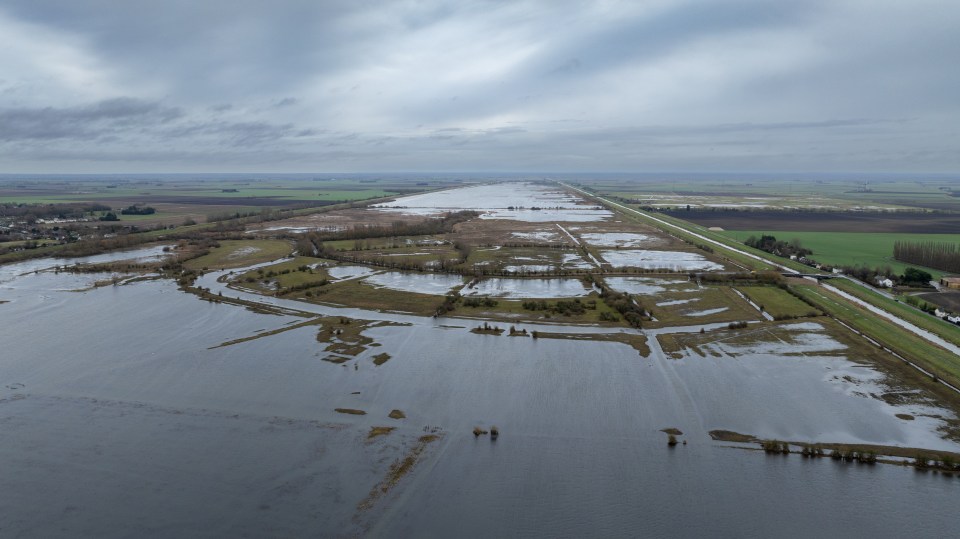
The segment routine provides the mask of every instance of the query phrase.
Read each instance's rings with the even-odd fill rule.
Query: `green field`
[[[812,258],[823,264],[877,267],[890,266],[896,273],[900,274],[911,265],[893,260],[892,255],[894,243],[899,240],[912,241],[931,241],[960,243],[960,234],[906,234],[884,233],[809,232],[775,231],[725,231],[721,233],[740,242],[751,236],[759,237],[763,234],[772,235],[779,240],[790,241],[798,238],[803,246],[813,251]],[[944,272],[927,268],[938,279]]]
[[[819,314],[814,308],[782,289],[772,286],[743,286],[736,288],[742,293],[776,319],[799,317]]]

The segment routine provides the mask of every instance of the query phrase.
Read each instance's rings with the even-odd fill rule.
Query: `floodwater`
[[[603,247],[638,247],[654,245],[662,243],[662,240],[649,235],[633,233],[586,233],[581,235],[582,239],[590,244]]]
[[[445,295],[455,287],[463,285],[464,281],[463,276],[431,273],[417,273],[393,271],[389,271],[372,275],[361,282],[374,286],[394,290],[424,294]]]
[[[482,219],[504,219],[521,221],[550,223],[558,221],[581,222],[603,221],[612,216],[612,212],[586,203],[582,198],[554,187],[529,183],[499,183],[474,186],[401,197],[391,202],[374,205],[378,210],[397,212],[410,215],[438,215],[445,212],[468,210],[480,211]]]
[[[792,326],[800,354],[788,342],[715,343],[714,354],[666,358],[653,336],[678,329],[651,330],[649,356],[617,343],[471,334],[465,321],[369,313],[371,319],[391,318],[410,325],[377,327],[364,332],[379,344],[343,366],[323,361],[323,346],[310,326],[224,347],[220,343],[290,326],[302,318],[254,313],[240,306],[207,302],[177,290],[175,283],[157,280],[70,293],[100,276],[26,272],[58,263],[49,261],[0,267],[0,324],[5,338],[0,363],[0,508],[0,530],[9,537],[309,536],[444,537],[832,536],[943,537],[955,533],[955,501],[960,479],[896,466],[842,464],[749,452],[709,440],[708,430],[725,429],[780,439],[862,442],[958,450],[935,431],[953,413],[928,403],[894,406],[869,395],[884,390],[881,374],[842,356],[844,348],[809,322]],[[426,429],[440,428],[442,438],[429,446],[411,472],[365,510],[357,507]],[[668,450],[662,428],[678,427],[689,444]],[[397,431],[368,443],[365,433],[376,425],[397,426]],[[309,310],[360,318],[364,311],[309,305]],[[499,426],[498,440],[471,435],[473,426]],[[368,415],[348,416],[334,412],[337,407],[361,409]],[[385,351],[393,358],[376,367],[371,356]],[[216,271],[198,283],[216,288]],[[391,409],[404,410],[405,420],[388,419]],[[913,422],[895,417],[900,412],[918,415]],[[281,306],[298,302],[264,298]]]
[[[696,253],[677,251],[666,251],[635,249],[626,249],[622,250],[605,250],[600,252],[600,257],[615,267],[634,267],[646,269],[667,269],[679,271],[695,270],[699,271],[722,270],[723,266],[713,262]]]
[[[691,282],[687,279],[666,279],[650,277],[606,277],[604,280],[608,286],[617,291],[631,294],[650,295],[655,295],[668,290],[674,290],[678,288],[688,288]]]
[[[327,273],[331,278],[339,280],[351,279],[370,275],[378,271],[368,266],[348,265],[339,265],[326,268]]]
[[[589,292],[580,280],[569,278],[541,279],[533,278],[487,278],[470,288],[465,288],[460,292],[464,296],[483,296],[516,299],[533,299],[566,298],[582,296],[586,296]]]

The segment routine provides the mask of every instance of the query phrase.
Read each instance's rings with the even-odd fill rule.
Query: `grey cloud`
[[[292,0],[276,5],[253,0],[140,2],[49,0],[7,0],[0,10],[0,23],[10,19],[64,33],[68,47],[80,47],[108,82],[97,95],[129,96],[90,104],[70,97],[85,80],[63,82],[63,101],[32,101],[27,89],[52,82],[5,69],[0,54],[0,159],[9,167],[57,166],[57,159],[90,163],[141,162],[146,166],[214,167],[259,163],[281,167],[425,170],[518,169],[624,170],[634,168],[801,168],[954,170],[960,165],[955,126],[960,120],[960,70],[953,69],[960,40],[955,24],[960,8],[948,0],[921,0],[917,6],[849,0],[739,0],[651,2],[497,1],[324,2]],[[524,52],[509,64],[486,50]],[[25,163],[40,153],[51,157],[39,165]],[[42,65],[44,55],[28,59]]]
[[[62,108],[47,107],[43,108],[0,109],[0,141],[39,139],[79,138],[102,135],[136,126],[169,122],[183,116],[181,109],[131,98],[116,98],[85,106]]]

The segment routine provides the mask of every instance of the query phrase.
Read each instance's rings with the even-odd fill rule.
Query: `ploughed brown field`
[[[907,212],[803,212],[781,211],[748,211],[726,210],[694,211],[674,210],[661,212],[667,215],[689,221],[707,227],[720,227],[726,230],[780,230],[820,232],[878,232],[901,233],[956,233],[960,228],[960,214]]]

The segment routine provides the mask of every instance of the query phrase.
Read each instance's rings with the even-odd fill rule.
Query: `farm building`
[[[948,288],[953,288],[960,289],[960,276],[954,276],[950,277],[944,277],[940,279],[940,284]]]

